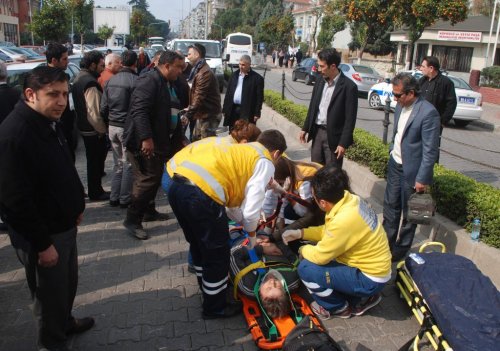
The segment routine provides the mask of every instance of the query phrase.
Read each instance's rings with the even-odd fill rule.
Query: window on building
[[[4,35],[5,41],[17,44],[18,42],[17,25],[15,24],[4,23]]]
[[[398,60],[398,64],[405,64],[406,62],[406,58],[407,54],[408,44],[401,44],[401,48],[400,53]]]
[[[429,45],[430,44],[418,44],[417,47],[417,52],[415,60],[415,64],[416,66],[421,64],[424,57],[427,56]]]
[[[299,17],[298,20],[298,27],[302,27],[303,25],[304,19],[303,17]]]
[[[312,25],[312,16],[308,16],[308,19],[307,23],[308,27],[311,27]]]
[[[437,57],[440,63],[441,68],[449,71],[466,72],[470,71],[471,62],[473,53],[473,48],[467,47],[463,47],[443,46],[433,45],[432,56]]]

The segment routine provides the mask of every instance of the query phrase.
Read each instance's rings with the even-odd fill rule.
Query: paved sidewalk
[[[87,203],[84,220],[79,229],[78,242],[79,250],[80,278],[74,313],[78,317],[90,315],[96,318],[96,326],[87,333],[71,338],[70,343],[73,350],[88,351],[111,350],[240,350],[251,351],[257,349],[247,330],[247,325],[242,315],[225,320],[204,321],[201,317],[201,297],[195,277],[187,271],[186,257],[188,246],[175,219],[164,222],[147,223],[145,227],[151,235],[151,240],[139,241],[127,235],[121,224],[126,210],[112,208],[106,203]],[[346,320],[334,319],[325,323],[330,333],[346,351],[376,350],[383,351],[396,350],[418,332],[418,325],[391,282],[384,290],[382,303],[364,315]],[[35,350],[35,330],[30,308],[29,292],[25,282],[24,274],[5,233],[0,234],[0,350],[11,351],[24,351]],[[305,158],[310,153],[298,143],[295,135],[287,135],[290,156],[294,158]],[[81,175],[85,175],[85,158],[81,142],[77,157],[77,167]],[[160,191],[156,200],[160,210],[172,214],[165,195]],[[109,153],[106,167],[105,188],[109,190],[112,158]],[[272,127],[263,119],[258,125],[264,129]],[[374,204],[376,210],[379,214],[381,209]]]

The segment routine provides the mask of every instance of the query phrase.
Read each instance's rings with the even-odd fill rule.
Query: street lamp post
[[[205,2],[206,6],[205,21],[205,32],[204,39],[206,40],[208,36],[208,15],[209,7],[208,9],[209,3],[208,5],[209,0],[206,0]]]
[[[31,26],[32,26],[32,15],[31,0],[28,0],[29,11],[30,21]],[[32,46],[34,46],[34,38],[33,29],[31,28],[31,36]]]

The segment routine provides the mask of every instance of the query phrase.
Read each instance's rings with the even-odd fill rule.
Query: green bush
[[[500,88],[500,66],[492,66],[490,67],[486,67],[481,71],[481,75],[483,79],[483,83],[480,85],[484,86],[496,88]]]
[[[495,248],[500,248],[500,190],[486,184],[479,183],[472,179],[455,171],[449,170],[437,164],[434,169],[434,183],[431,190],[436,203],[438,212],[470,231],[473,218],[481,218],[481,241]],[[385,179],[389,156],[388,145],[383,144],[379,138],[368,132],[355,128],[354,135],[354,144],[347,150],[346,155],[349,159],[368,167],[376,175]],[[297,125],[302,127],[307,115],[307,108],[287,100],[281,100],[281,94],[265,89],[264,97],[266,104]]]

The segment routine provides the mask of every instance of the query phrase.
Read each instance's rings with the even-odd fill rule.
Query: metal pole
[[[29,9],[30,23],[32,27],[32,15],[31,0],[28,1]],[[34,46],[34,36],[32,28],[31,29],[31,34],[32,46]]]
[[[492,56],[491,65],[493,66],[495,61],[496,51],[499,37],[500,25],[500,17],[499,20],[497,22],[497,27],[495,40],[493,49]],[[496,7],[496,6],[499,1],[497,0],[495,3],[495,9]]]
[[[208,1],[210,0],[206,0],[205,2],[206,6],[205,23],[205,32],[204,39],[206,40],[208,36]]]
[[[389,116],[390,112],[390,105],[391,101],[390,97],[390,93],[388,91],[387,96],[385,102],[385,106],[384,110],[385,114],[384,113],[383,128],[384,126],[383,133],[383,143],[387,145],[388,131],[388,127],[390,124]]]
[[[492,16],[490,28],[488,40],[487,49],[485,60],[485,67],[489,66],[488,65],[489,53],[491,41],[492,34],[494,23],[494,22],[496,11],[497,0],[495,0],[495,3],[493,7],[493,14]]]
[[[285,71],[283,71],[282,76],[282,100],[286,99],[285,98]]]

